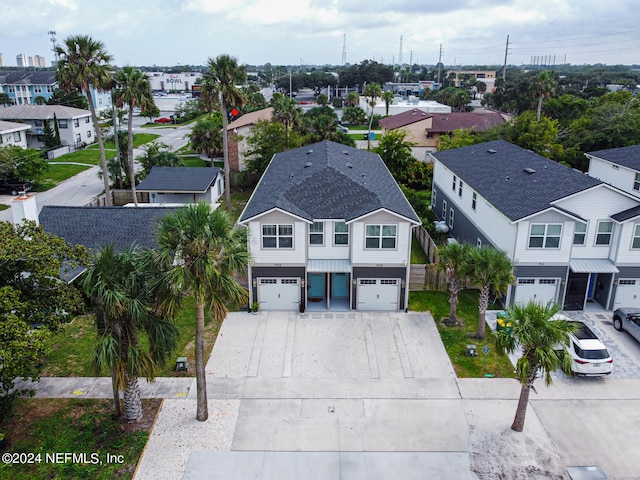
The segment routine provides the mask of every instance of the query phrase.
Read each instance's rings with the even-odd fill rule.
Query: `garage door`
[[[358,286],[357,294],[358,306],[358,310],[370,310],[393,311],[398,310],[399,289],[400,283],[400,279],[358,279]]]
[[[298,310],[300,297],[299,299],[300,290],[298,278],[258,278],[258,299],[261,309],[270,310]]]
[[[616,290],[613,308],[616,309],[620,307],[631,307],[640,308],[640,279],[619,279]]]
[[[548,278],[517,278],[516,285],[514,303],[522,305],[532,301],[544,304],[557,301],[557,293],[558,279]]]

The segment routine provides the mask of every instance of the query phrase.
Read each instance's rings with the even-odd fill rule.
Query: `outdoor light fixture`
[[[466,347],[465,356],[474,357],[478,356],[476,345],[472,344],[467,344]]]

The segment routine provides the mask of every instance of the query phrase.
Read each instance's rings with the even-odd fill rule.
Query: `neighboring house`
[[[389,105],[388,114],[390,116],[417,109],[421,110],[428,113],[450,113],[452,110],[450,106],[442,104],[432,100],[421,100],[417,97],[410,97],[406,100],[395,97],[392,103]],[[374,115],[387,116],[387,107],[385,102],[379,96],[376,100],[376,104],[373,109]],[[370,98],[366,97],[360,93],[359,105],[368,115],[372,109],[369,104]]]
[[[169,214],[175,212],[177,208],[162,207],[150,208],[102,207],[43,206],[39,215],[39,222],[46,231],[64,239],[69,245],[83,245],[87,248],[96,251],[111,244],[116,251],[122,251],[134,246],[142,248],[154,248],[158,245],[155,233],[160,219]],[[84,267],[79,267],[66,276],[67,281],[72,281],[84,271]]]
[[[42,70],[38,71],[28,70],[12,70],[0,71],[0,91],[8,94],[13,105],[28,105],[35,104],[35,97],[43,97],[45,101],[50,99],[53,95],[58,86],[56,79],[56,72],[53,70]],[[92,96],[97,110],[111,108],[111,91],[99,92],[90,87]]]
[[[633,195],[640,197],[640,145],[630,146],[590,152],[586,154],[590,161],[588,174]]]
[[[481,81],[486,84],[486,91],[491,92],[495,90],[496,72],[495,70],[453,70],[447,72],[449,77],[453,78],[456,87],[460,87],[465,79],[475,78],[476,80]]]
[[[54,131],[54,115],[57,119],[62,145],[68,145],[76,147],[94,142],[95,132],[89,111],[60,105],[16,105],[0,109],[0,120],[17,121],[30,126],[27,132],[27,147],[32,148],[44,148],[44,127],[45,121],[49,121],[50,128]]]
[[[489,245],[505,251],[514,264],[515,283],[506,296],[506,305],[534,300],[545,303],[551,301],[559,303],[566,309],[581,310],[592,304],[608,310],[623,306],[640,306],[640,201],[633,196],[608,185],[597,179],[504,141],[500,140],[431,154],[434,159],[432,207],[437,217],[448,225],[452,237],[476,246]]]
[[[23,148],[27,148],[27,132],[30,128],[30,126],[23,123],[17,123],[0,120],[0,148],[10,145],[14,145]]]
[[[272,106],[264,109],[247,113],[236,119],[228,125],[228,138],[229,160],[230,171],[238,172],[242,171],[246,168],[247,158],[247,153],[250,148],[248,139],[251,135],[256,124],[260,121],[270,121],[272,118],[273,110]]]
[[[478,131],[483,131],[501,124],[506,121],[502,114],[494,111],[482,110],[470,112],[431,113],[415,108],[411,110],[381,119],[380,124],[383,130],[383,135],[386,131],[401,130],[406,133],[406,140],[413,143],[412,151],[416,159],[429,161],[428,152],[437,151],[440,145],[440,135],[450,134],[456,130],[463,129]]]
[[[224,183],[222,170],[217,167],[201,167],[197,168],[185,167],[165,167],[157,166],[152,168],[149,174],[135,189],[139,192],[148,192],[150,204],[173,204],[196,203],[203,201],[210,204],[214,204],[218,201],[224,190]]]
[[[326,141],[275,154],[238,221],[249,229],[249,251],[252,260],[248,272],[251,302],[258,301],[262,309],[281,310],[297,310],[301,307],[311,310],[401,310],[407,309],[412,229],[421,222],[381,159],[377,154]]]

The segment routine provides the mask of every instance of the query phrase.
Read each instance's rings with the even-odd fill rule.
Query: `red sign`
[[[233,108],[230,113],[231,113],[232,116],[237,116],[239,112],[238,111],[236,108]]]

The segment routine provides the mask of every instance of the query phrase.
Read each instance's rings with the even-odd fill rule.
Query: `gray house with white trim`
[[[151,204],[173,204],[196,203],[200,201],[211,204],[216,204],[224,190],[224,182],[222,170],[217,167],[165,167],[157,166],[152,168],[148,176],[136,187],[137,191],[149,193],[149,200]]]
[[[432,207],[437,217],[449,225],[451,237],[477,246],[486,245],[505,251],[514,264],[515,283],[509,290],[506,301],[508,305],[534,300],[559,302],[565,309],[579,310],[590,307],[612,309],[621,306],[640,306],[640,199],[590,176],[502,140],[430,154],[434,160]]]
[[[310,310],[403,310],[407,308],[412,229],[421,222],[380,157],[376,154],[328,141],[324,141],[274,155],[238,221],[249,230],[249,252],[252,258],[248,274],[251,302],[258,301],[262,309],[279,310],[297,310],[301,307]]]

